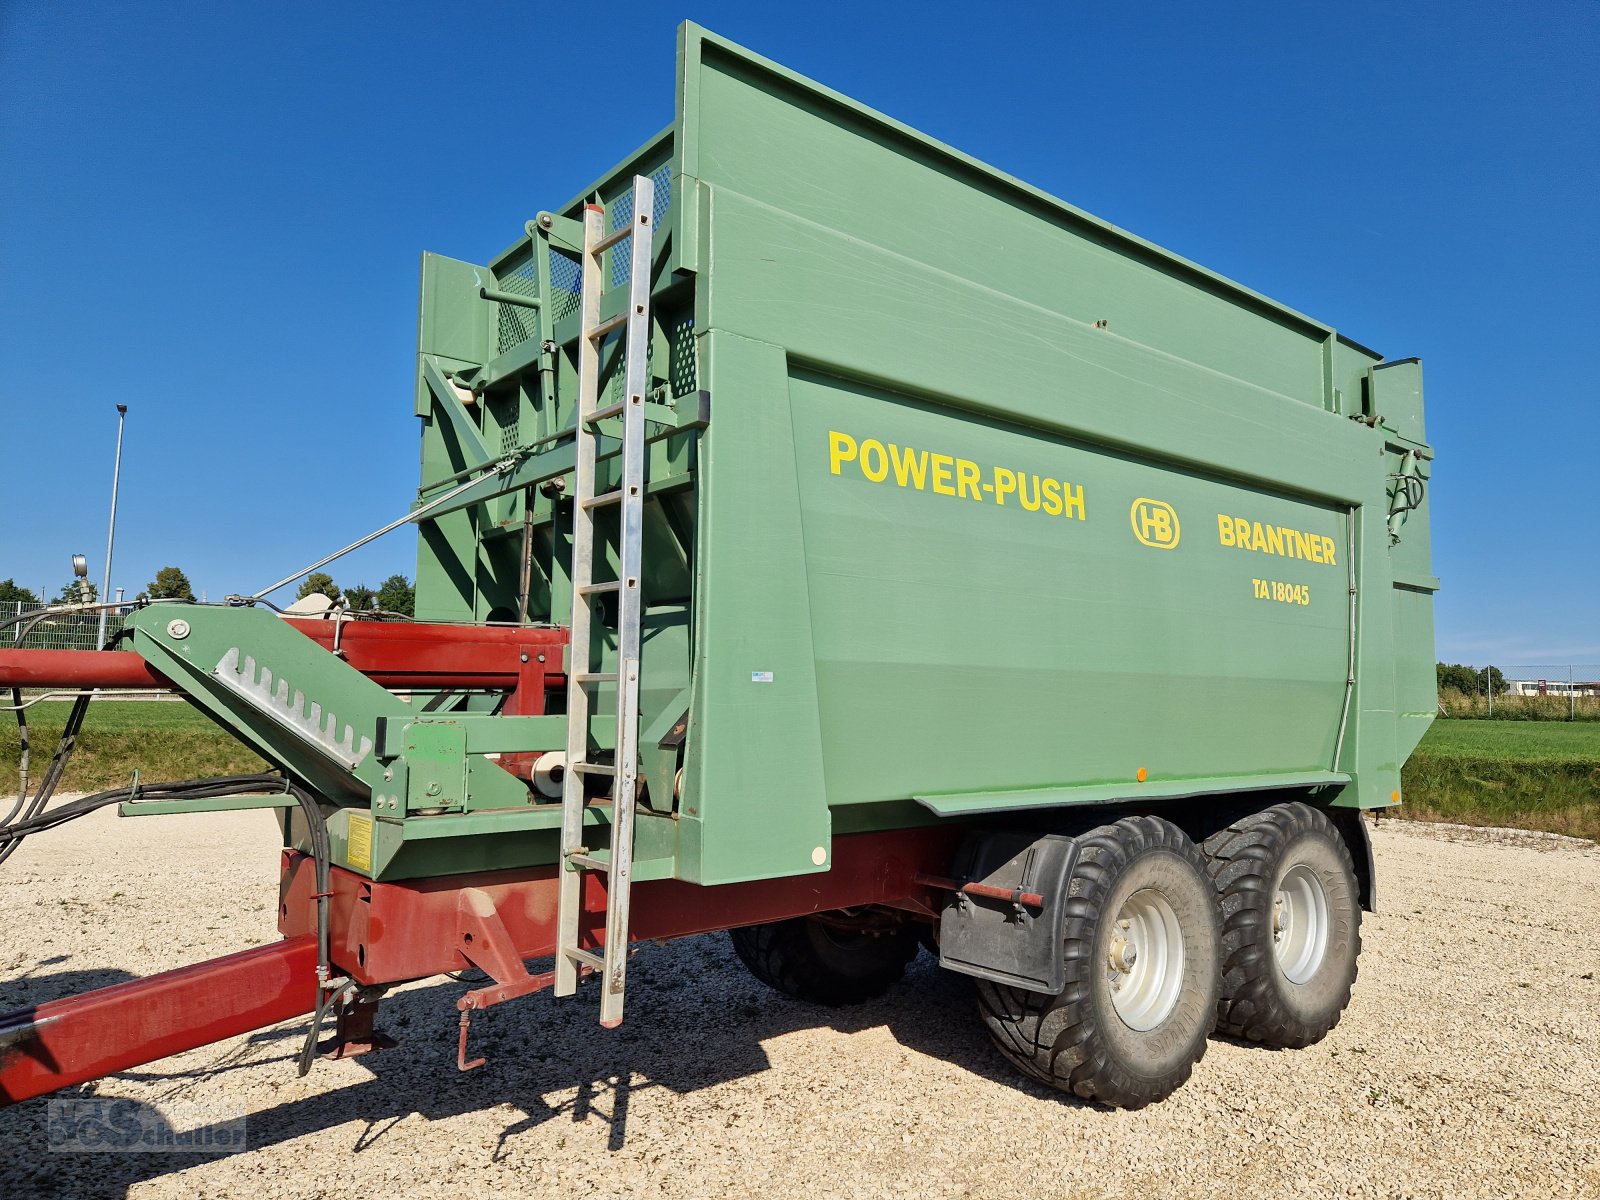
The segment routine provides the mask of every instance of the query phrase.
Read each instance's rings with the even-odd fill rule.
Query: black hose
[[[17,818],[27,801],[31,746],[26,717],[26,710],[22,703],[21,688],[14,686],[11,689],[12,706],[16,714],[20,745],[19,784],[18,798],[6,817],[0,821],[0,825],[7,824]]]
[[[136,800],[185,800],[256,792],[293,794],[306,818],[311,842],[316,892],[318,959],[318,997],[313,1023],[299,1058],[299,1074],[307,1074],[314,1056],[316,1039],[336,992],[329,989],[331,853],[326,820],[316,799],[309,790],[279,775],[263,774],[214,777],[167,783],[130,785],[88,795],[47,810],[45,806],[59,778],[58,768],[66,759],[59,750],[51,771],[23,818],[0,825],[0,862],[4,861],[29,835],[51,829],[111,805]],[[81,724],[81,707],[86,707],[88,697],[82,697],[74,710]]]
[[[6,836],[7,832],[42,816],[65,771],[77,740],[90,699],[90,694],[83,694],[76,699],[69,713],[57,748],[38,790],[33,797],[19,796],[18,807],[22,809],[22,820],[10,820],[0,828],[0,864],[4,863],[20,844],[26,833],[11,837]]]

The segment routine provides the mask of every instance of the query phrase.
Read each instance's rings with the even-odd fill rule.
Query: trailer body
[[[904,922],[968,921],[945,965],[1053,993],[1073,936],[1131,980],[1139,947],[1075,926],[1063,907],[1081,852],[1182,857],[1188,877],[1165,911],[1187,939],[1233,901],[1192,903],[1213,835],[1241,813],[1278,822],[1278,917],[1316,868],[1328,977],[1348,995],[1362,906],[1375,894],[1361,812],[1400,803],[1400,769],[1434,715],[1431,564],[1420,363],[1385,359],[1332,328],[1115,227],[689,23],[680,30],[674,123],[483,263],[423,255],[415,398],[421,430],[416,624],[288,620],[252,604],[140,608],[123,651],[86,656],[0,650],[0,684],[168,682],[315,796],[314,821],[286,795],[124,806],[125,814],[268,806],[284,824],[280,953],[240,956],[0,1019],[0,1101],[49,1089],[338,999],[341,1053],[367,1047],[384,986],[473,964],[491,978],[461,998],[461,1065],[471,1011],[556,984],[564,961],[595,963],[616,898],[606,857],[632,829],[633,939],[823,917],[851,935],[904,937]],[[571,637],[580,348],[596,327],[648,321],[643,484],[637,794],[578,793],[579,850],[562,850],[563,803],[545,786],[568,742],[572,688],[595,684],[583,746],[602,757],[617,746],[617,638],[582,646]],[[1113,1104],[1144,1104],[1181,1083],[1211,1027],[1194,1017],[1154,1091],[1054,1080]],[[632,205],[655,185],[649,302],[630,311]],[[600,391],[620,412],[632,398],[624,352],[607,341]],[[603,259],[604,297],[579,284],[598,218],[618,237]],[[601,574],[619,572],[619,504],[595,517]],[[167,998],[209,989],[217,1011],[187,1034]],[[617,486],[627,454],[599,418],[601,485]],[[325,826],[331,877],[322,889],[312,856]],[[1197,942],[1184,995],[1209,984]],[[524,961],[555,953],[557,972],[530,974]],[[1322,1033],[1343,1008],[1323,999]]]
[[[475,420],[485,459],[571,423],[572,361],[539,345],[573,343],[576,275],[559,233],[589,200],[615,204],[637,172],[657,180],[659,266],[651,370],[663,418],[706,426],[654,444],[645,554],[644,760],[652,810],[676,812],[672,876],[708,885],[826,870],[831,835],[1027,809],[1290,789],[1330,804],[1372,809],[1396,802],[1400,768],[1434,713],[1427,498],[1395,477],[1426,473],[1418,363],[1390,362],[1323,325],[1118,229],[692,25],[681,32],[675,123],[486,265],[425,258],[417,412],[423,417],[423,498],[473,464],[460,429]],[[516,614],[526,497],[533,497],[533,613],[558,625],[566,619],[562,501],[556,448],[489,485],[502,496],[423,523],[418,566],[419,616],[461,622]],[[463,414],[428,367],[481,384],[478,414]],[[543,297],[542,310],[484,301],[492,293]],[[669,750],[659,741],[687,713],[686,731]]]

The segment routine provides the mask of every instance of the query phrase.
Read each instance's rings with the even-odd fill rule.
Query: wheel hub
[[[1130,895],[1117,914],[1116,929],[1107,947],[1106,967],[1113,1008],[1121,1020],[1131,1029],[1142,1031],[1153,1029],[1168,1017],[1177,1004],[1182,985],[1184,965],[1183,931],[1171,903],[1156,889],[1143,889]]]
[[[1280,970],[1291,983],[1302,984],[1308,982],[1321,967],[1326,956],[1330,929],[1330,908],[1326,892],[1319,877],[1306,865],[1298,864],[1285,873],[1274,896],[1272,925],[1274,953]]]

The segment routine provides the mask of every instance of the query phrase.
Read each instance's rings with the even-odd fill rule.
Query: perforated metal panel
[[[581,268],[578,261],[553,248],[549,251],[552,294],[550,299],[552,320],[560,320],[576,312],[581,305]]]
[[[689,394],[697,390],[697,362],[693,317],[686,317],[673,328],[671,335],[670,384],[674,398]]]
[[[657,227],[671,203],[673,174],[670,163],[648,173],[656,187],[652,209],[652,220]],[[631,272],[632,236],[615,245],[611,252],[610,286],[618,286],[629,282]],[[612,230],[620,229],[634,218],[631,179],[627,182],[630,188],[610,203],[609,225]]]
[[[489,414],[500,430],[500,452],[508,452],[518,447],[522,442],[520,426],[520,398],[514,394],[494,400],[489,405]]]
[[[533,310],[501,303],[498,307],[497,334],[497,353],[505,352],[538,332],[537,313]],[[533,297],[538,295],[537,276],[531,256],[514,267],[498,272],[496,280],[497,289],[512,294]]]

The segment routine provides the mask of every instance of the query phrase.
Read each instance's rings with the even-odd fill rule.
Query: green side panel
[[[1388,804],[1408,745],[1416,662],[1433,654],[1419,611],[1395,612],[1397,570],[1385,430],[1363,421],[1376,355],[1324,325],[1106,224],[691,25],[682,32],[678,148],[684,175],[699,181],[697,324],[720,347],[731,332],[783,355],[810,625],[791,636],[812,646],[827,803],[903,821],[907,796],[1071,788],[1121,790],[1141,773],[1159,788],[1204,792],[1203,781],[1301,778],[1339,804]],[[703,572],[698,607],[707,638],[722,640],[731,608],[802,617],[783,576]],[[701,497],[715,494],[728,467],[731,412],[775,405],[764,382],[718,365],[714,377],[716,455],[701,461]],[[766,506],[787,507],[789,443],[741,431],[740,470],[759,457]],[[745,717],[739,709],[705,705],[691,734],[703,743]],[[725,787],[704,744],[700,801],[710,812]],[[752,728],[740,752],[773,759],[786,749]],[[702,552],[714,561],[725,549],[703,510]],[[1420,438],[1420,391],[1392,380],[1419,416],[1404,427]],[[696,645],[696,688],[719,649]]]
[[[1369,399],[1371,414],[1386,432],[1390,558],[1392,564],[1396,707],[1399,724],[1397,754],[1402,764],[1418,744],[1437,714],[1437,687],[1434,650],[1433,597],[1440,583],[1432,574],[1429,481],[1431,477],[1432,451],[1425,441],[1422,396],[1422,366],[1417,360],[1405,360],[1376,367],[1370,372]]]
[[[716,412],[702,445],[696,627],[715,633],[697,640],[684,789],[680,802],[683,878],[709,884],[820,871],[830,862],[830,824],[824,781],[816,653],[812,644],[801,505],[795,473],[790,381],[780,348],[714,332],[707,338],[701,361],[709,370],[714,395],[729,398]]]
[[[1331,765],[1349,641],[1343,511],[1243,488],[821,377],[797,374],[790,384],[829,801],[846,804],[924,793],[1132,781],[1140,769],[1162,780],[1325,769]],[[1218,520],[1236,514],[1261,524],[1282,547],[1284,530],[1298,531],[1322,562],[1221,545]],[[1150,518],[1167,520],[1171,542],[1138,540]],[[1293,601],[1257,596],[1255,580],[1296,589]]]

